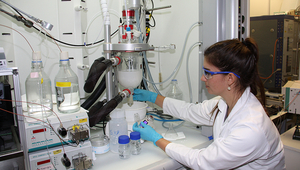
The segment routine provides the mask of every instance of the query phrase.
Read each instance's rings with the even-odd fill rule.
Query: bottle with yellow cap
[[[60,57],[60,69],[58,73],[55,78],[55,85],[57,104],[57,108],[59,112],[64,113],[72,113],[76,112],[80,110],[80,99],[78,82],[78,78],[77,76],[70,67],[69,57],[68,52],[64,51],[62,51]]]
[[[34,51],[32,57],[32,64],[31,71],[25,82],[26,94],[27,107],[28,115],[35,118],[45,118],[51,115],[52,115],[52,111],[53,107],[52,97],[51,80],[43,70],[43,66],[41,58],[41,53],[38,51]]]

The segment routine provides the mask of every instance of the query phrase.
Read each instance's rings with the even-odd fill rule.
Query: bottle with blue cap
[[[126,159],[130,158],[131,153],[130,140],[128,136],[129,135],[121,135],[121,137],[120,135],[118,139],[119,145],[119,150],[118,148],[119,154],[119,158],[122,159]]]
[[[79,91],[78,78],[77,76],[70,67],[69,57],[68,52],[64,51],[62,53],[61,51],[60,62],[60,69],[58,73],[55,78],[55,85],[57,104],[58,111],[62,113],[72,113],[76,112],[80,110],[80,98]]]
[[[131,153],[133,155],[139,155],[141,152],[141,144],[140,140],[141,136],[140,138],[140,133],[135,131],[136,132],[131,132],[130,135]]]
[[[130,27],[126,27],[126,31],[127,37],[126,35],[127,39],[127,43],[130,43],[131,41],[131,28]]]

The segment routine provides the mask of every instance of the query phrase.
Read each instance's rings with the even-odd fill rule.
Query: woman
[[[134,100],[152,102],[163,108],[163,112],[184,120],[190,121],[196,124],[213,126],[213,134],[214,142],[206,148],[200,149],[192,149],[180,144],[176,144],[166,140],[151,127],[142,123],[140,124],[145,128],[140,128],[137,123],[133,125],[133,130],[140,132],[143,139],[151,141],[167,153],[170,157],[187,166],[194,169],[285,169],[285,163],[283,147],[278,131],[264,110],[265,102],[264,88],[262,82],[259,77],[257,65],[258,59],[258,49],[256,44],[253,39],[249,38],[242,42],[236,39],[223,41],[216,43],[205,50],[203,67],[204,73],[201,78],[210,94],[219,96],[210,100],[206,100],[199,104],[186,103],[186,102],[164,97],[153,92],[137,89],[134,92]],[[256,96],[260,89],[260,101]]]

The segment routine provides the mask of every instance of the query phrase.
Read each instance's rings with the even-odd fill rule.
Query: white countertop
[[[120,169],[124,170],[143,169],[172,169],[181,165],[172,159],[167,156],[167,154],[158,147],[154,146],[153,142],[145,141],[142,145],[141,155],[133,155],[128,159],[120,159],[118,155],[109,151],[107,153],[100,155],[96,155],[96,159],[93,164],[93,170],[103,170]],[[209,141],[209,139],[201,134],[201,130],[196,128],[195,125],[186,122],[180,127],[174,130],[178,132],[183,132],[187,138],[174,141],[172,142],[182,144],[189,147],[194,148],[201,149],[199,148],[207,147],[213,140]],[[156,121],[154,123],[156,128],[155,128],[158,133],[164,133],[168,130],[162,127],[162,122]],[[91,131],[91,134],[102,133],[102,129],[97,131]]]
[[[296,152],[300,152],[300,140],[297,140],[293,139],[293,135],[295,131],[295,127],[293,127],[281,135],[281,140],[284,146],[284,148],[290,149],[296,151]]]

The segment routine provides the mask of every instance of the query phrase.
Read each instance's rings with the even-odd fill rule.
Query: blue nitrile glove
[[[141,122],[141,127],[137,122],[133,125],[132,129],[135,131],[139,132],[141,134],[141,138],[145,140],[151,141],[153,142],[156,147],[156,141],[164,137],[161,136],[163,135],[161,135],[154,130],[151,126],[147,125],[143,122]]]
[[[139,89],[134,89],[133,98],[133,100],[142,101],[148,101],[154,103],[155,103],[156,99],[158,94],[150,91]]]

